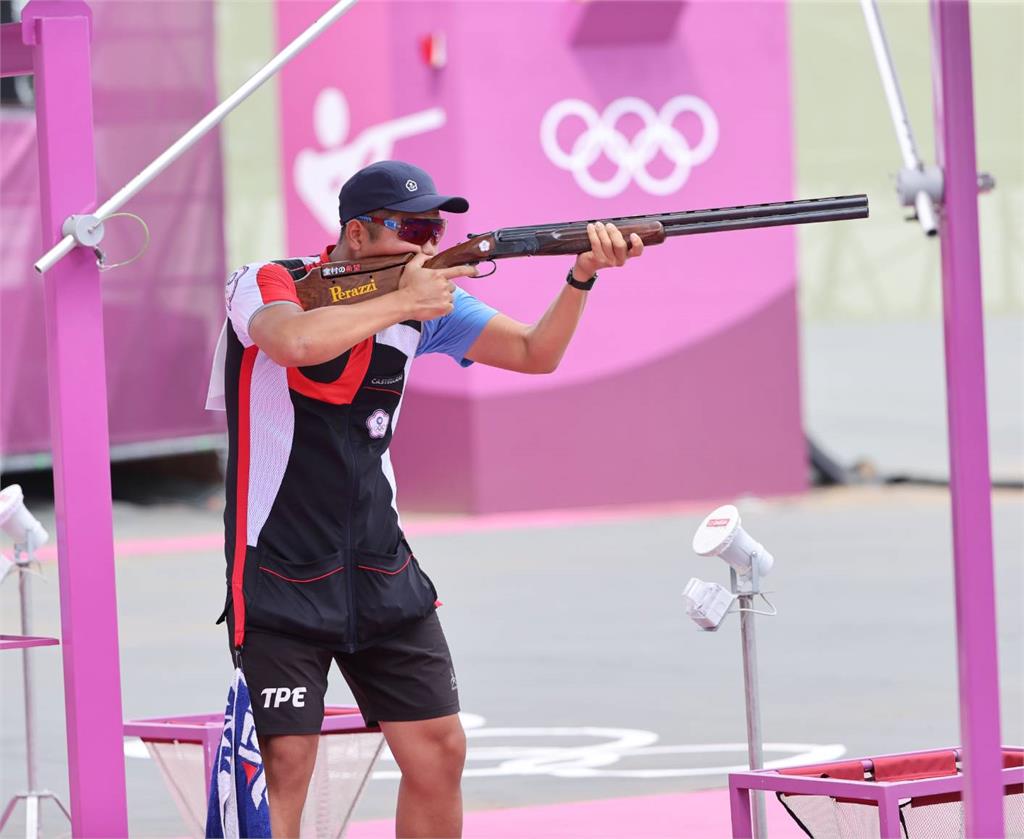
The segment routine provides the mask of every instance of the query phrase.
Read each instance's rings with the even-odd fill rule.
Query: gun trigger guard
[[[484,262],[489,262],[492,266],[492,270],[485,274],[480,274],[470,279],[476,279],[488,277],[492,275],[496,272],[497,268],[496,262],[493,260],[484,260]],[[478,265],[482,263],[477,263]]]

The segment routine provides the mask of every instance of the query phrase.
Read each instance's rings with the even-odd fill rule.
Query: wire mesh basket
[[[892,755],[767,771],[734,773],[729,776],[734,838],[751,836],[749,793],[753,790],[774,791],[783,807],[811,839],[964,839],[965,831],[962,775],[958,748]],[[1002,771],[1005,837],[1024,837],[1024,749],[1004,746]]]
[[[318,748],[316,762],[301,823],[300,839],[342,839],[353,811],[383,746],[383,737],[378,728],[367,727],[357,708],[345,706],[326,707]],[[132,721],[125,723],[124,735],[139,737],[157,766],[191,836],[204,838],[211,770],[223,730],[223,714],[203,714]]]

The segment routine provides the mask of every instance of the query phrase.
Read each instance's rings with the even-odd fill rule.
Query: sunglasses
[[[446,220],[438,218],[426,218],[408,217],[400,219],[396,219],[365,215],[355,216],[358,221],[377,223],[395,231],[399,239],[421,246],[432,240],[436,245],[444,234],[446,227]]]

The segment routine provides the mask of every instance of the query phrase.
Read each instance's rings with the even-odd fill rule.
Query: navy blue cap
[[[339,216],[342,226],[355,217],[383,209],[415,213],[438,209],[449,212],[462,213],[467,211],[469,206],[465,198],[438,194],[432,178],[422,169],[406,162],[386,160],[374,163],[358,171],[342,186],[339,196]]]

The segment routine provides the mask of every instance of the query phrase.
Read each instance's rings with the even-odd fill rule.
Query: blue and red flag
[[[217,757],[212,769],[206,835],[210,839],[257,839],[271,836],[271,830],[266,781],[253,718],[248,688],[242,672],[238,667],[228,694],[223,731]]]

